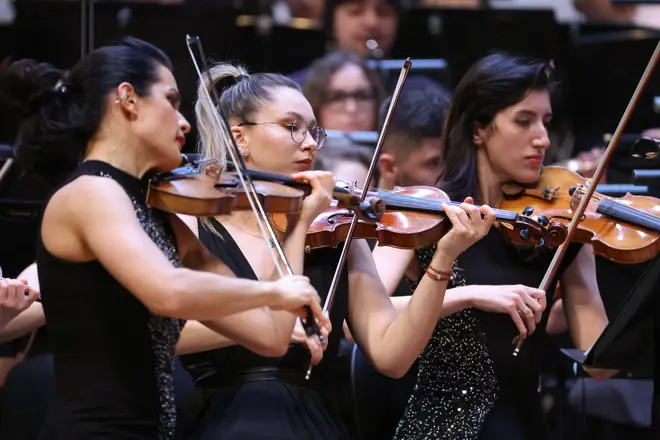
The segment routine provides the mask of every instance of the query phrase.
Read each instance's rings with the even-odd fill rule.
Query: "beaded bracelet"
[[[436,281],[445,281],[452,280],[453,276],[452,272],[446,272],[435,269],[429,265],[425,271],[428,276],[432,279]]]

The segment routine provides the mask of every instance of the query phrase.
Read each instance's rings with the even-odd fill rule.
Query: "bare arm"
[[[475,288],[483,289],[486,286],[462,286],[449,289],[446,290],[442,309],[440,313],[440,318],[456,313],[462,310],[473,306],[473,292]],[[408,307],[409,303],[412,298],[412,294],[407,296],[392,297],[392,302],[397,312],[401,311]]]
[[[584,244],[575,259],[563,274],[561,281],[563,296],[563,304],[575,346],[580,349],[585,350],[593,345],[608,324],[608,320],[599,291],[596,276],[595,260],[592,247]]]
[[[427,344],[441,314],[447,281],[437,281],[425,276],[420,282],[413,296],[407,301],[407,305],[397,313],[380,279],[366,242],[358,239],[351,244],[348,261],[349,273],[349,322],[351,331],[360,347],[376,369],[387,376],[400,377],[405,374]],[[437,252],[433,259],[432,266],[439,270],[450,271],[454,259]]]
[[[402,279],[408,266],[414,257],[414,250],[400,249],[384,246],[377,246],[372,250],[373,259],[379,275],[387,292],[390,296],[394,293]]]
[[[216,274],[175,267],[144,231],[135,216],[132,203],[120,186],[110,179],[87,176],[81,176],[54,195],[46,209],[42,227],[42,235],[46,247],[60,258],[76,261],[88,261],[97,259],[113,277],[130,291],[147,307],[156,314],[184,319],[210,319],[268,305],[278,305],[278,286],[270,282],[259,282],[237,279],[229,274],[222,276]],[[199,260],[201,254],[199,242],[192,253],[182,248],[183,261]],[[307,292],[311,301],[315,293],[312,289]]]
[[[181,333],[176,349],[176,355],[182,355],[216,349],[236,345],[234,341],[213,330],[205,325],[197,321],[187,321]],[[262,353],[257,353],[262,355]]]

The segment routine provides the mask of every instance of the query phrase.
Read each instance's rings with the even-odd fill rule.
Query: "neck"
[[[392,190],[396,186],[395,182],[389,179],[386,179],[381,176],[377,181],[376,184],[376,188],[386,190]]]
[[[502,185],[504,184],[504,180],[494,171],[489,160],[480,149],[477,155],[478,196],[478,203],[492,206],[496,206],[499,202],[502,196]]]
[[[84,159],[85,161],[96,160],[105,162],[116,168],[136,177],[141,179],[149,171],[154,167],[139,158],[138,154],[139,148],[120,141],[108,139],[104,139],[92,140],[88,143]]]

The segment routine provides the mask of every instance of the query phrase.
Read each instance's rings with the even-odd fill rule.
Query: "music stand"
[[[587,367],[614,369],[627,372],[634,371],[640,372],[642,376],[652,377],[654,381],[654,392],[652,404],[652,415],[651,430],[654,438],[660,438],[660,370],[659,353],[653,350],[653,345],[660,328],[657,318],[660,318],[660,302],[655,299],[660,290],[660,257],[655,257],[628,295],[602,334],[590,350],[585,353],[577,350],[564,351],[577,362]]]

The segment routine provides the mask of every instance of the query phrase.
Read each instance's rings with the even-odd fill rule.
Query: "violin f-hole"
[[[338,211],[327,217],[327,222],[331,224],[337,223],[336,222],[335,218],[337,217],[341,217],[352,218],[354,214],[351,211],[347,210],[340,210],[342,211]]]

